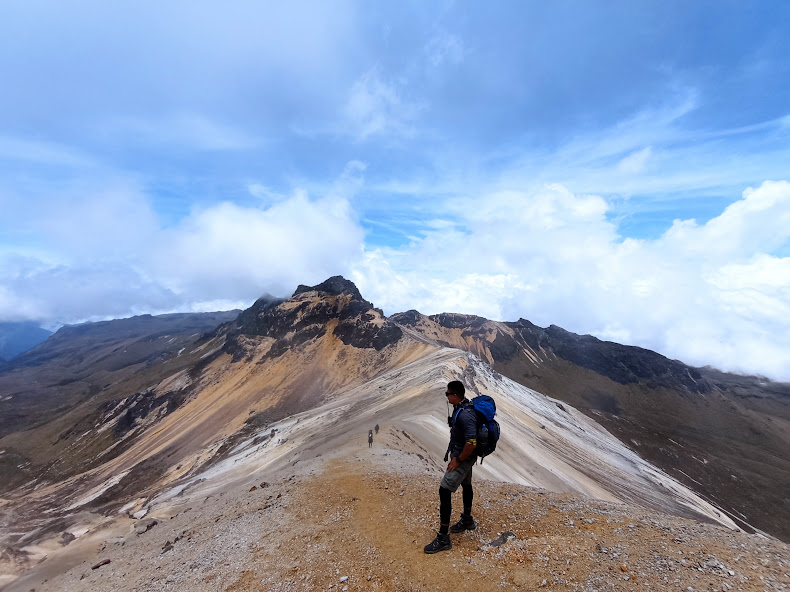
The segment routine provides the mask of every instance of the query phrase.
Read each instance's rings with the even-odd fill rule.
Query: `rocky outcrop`
[[[367,304],[371,304],[365,300],[354,283],[340,276],[334,276],[313,287],[309,287],[304,285],[299,285],[293,295],[294,297],[307,292],[318,292],[329,295],[338,296],[345,293],[351,295],[353,299]]]
[[[600,340],[590,335],[577,335],[554,325],[544,329],[536,326],[528,321],[521,319],[514,323],[505,323],[513,332],[514,343],[510,346],[500,345],[494,357],[496,362],[507,362],[515,356],[519,348],[520,342],[536,350],[547,349],[557,356],[573,364],[593,371],[621,384],[641,383],[650,388],[667,388],[688,391],[694,393],[709,393],[712,385],[705,380],[698,370],[649,350]]]
[[[249,309],[242,312],[235,323],[228,328],[228,337],[224,349],[233,356],[234,361],[239,361],[249,354],[249,350],[244,347],[240,338],[244,336],[258,336],[275,340],[265,356],[272,358],[278,357],[290,349],[323,337],[331,327],[332,334],[344,344],[359,348],[371,348],[378,351],[399,341],[404,334],[397,324],[385,318],[382,311],[363,298],[355,285],[339,275],[313,287],[300,285],[289,300],[275,299],[267,296],[259,300]]]

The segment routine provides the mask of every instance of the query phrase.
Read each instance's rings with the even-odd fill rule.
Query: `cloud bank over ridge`
[[[518,317],[650,348],[685,361],[790,379],[787,187],[790,152],[790,6],[785,2],[673,5],[651,0],[600,5],[502,2],[494,6],[463,3],[276,2],[243,0],[227,6],[191,2],[110,4],[89,0],[78,5],[7,3],[0,8],[0,264],[0,320],[34,319],[48,325],[137,314],[244,307],[265,292],[286,296],[300,283],[315,283],[338,273],[355,280],[365,296],[390,313],[413,307],[425,312],[459,311],[512,321]]]
[[[607,202],[596,196],[576,196],[560,185],[549,186],[534,195],[515,191],[488,195],[481,201],[458,202],[453,221],[401,249],[371,249],[352,276],[366,296],[391,313],[411,306],[425,313],[462,312],[504,321],[524,317],[540,325],[556,324],[578,333],[591,333],[601,338],[649,348],[694,365],[710,364],[736,371],[756,371],[790,381],[790,258],[770,254],[790,241],[790,182],[764,182],[759,188],[744,190],[743,197],[703,225],[693,220],[677,220],[667,232],[655,240],[621,239],[615,224],[606,218]]]
[[[351,197],[342,191],[315,198],[300,190],[269,205],[243,207],[226,201],[194,211],[174,227],[164,227],[141,193],[131,189],[103,192],[69,205],[55,199],[50,214],[34,219],[47,228],[49,257],[36,252],[0,254],[0,316],[7,319],[71,322],[141,313],[245,307],[264,292],[286,297],[300,283],[317,283],[338,272],[356,281],[363,295],[389,314],[415,307],[424,313],[461,312],[501,320],[528,319],[540,325],[556,324],[575,332],[652,349],[694,365],[710,364],[729,370],[760,373],[788,381],[790,333],[790,258],[772,254],[790,241],[790,182],[771,181],[743,192],[742,197],[706,223],[679,219],[658,239],[623,238],[607,215],[607,201],[595,195],[575,195],[560,185],[548,185],[535,192],[510,190],[448,202],[445,218],[430,220],[413,240],[400,247],[366,246],[364,230],[352,207]],[[345,174],[339,186],[349,186]]]

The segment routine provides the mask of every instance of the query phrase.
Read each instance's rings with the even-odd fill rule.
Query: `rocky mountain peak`
[[[346,279],[342,276],[338,275],[329,278],[323,282],[315,286],[311,287],[304,285],[299,285],[295,291],[292,297],[295,297],[300,294],[313,291],[330,295],[338,296],[344,293],[351,295],[356,300],[367,302],[362,296],[355,284],[349,280]]]
[[[453,329],[462,329],[477,328],[489,321],[482,317],[458,313],[439,313],[441,314],[431,315],[429,318],[443,327]]]
[[[404,312],[394,314],[389,317],[392,321],[396,322],[402,325],[411,326],[415,326],[424,316],[418,311],[414,309],[409,310]]]
[[[235,360],[242,359],[251,351],[242,336],[271,338],[275,340],[266,356],[277,357],[292,348],[323,337],[329,330],[346,345],[379,350],[398,341],[404,335],[398,326],[384,317],[382,311],[363,298],[355,285],[341,276],[334,276],[315,286],[300,285],[290,299],[260,299],[251,307],[240,314],[237,321],[229,330],[225,350],[233,354]]]

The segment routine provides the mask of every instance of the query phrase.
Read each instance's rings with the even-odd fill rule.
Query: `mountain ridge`
[[[528,321],[500,322],[469,315],[444,314],[427,316],[413,310],[389,317],[415,333],[435,342],[475,353],[504,375],[535,390],[569,403],[599,422],[630,447],[724,509],[747,529],[749,522],[790,541],[790,522],[782,519],[790,505],[790,460],[785,452],[790,448],[790,384],[765,381],[759,377],[734,375],[707,368],[694,368],[649,350],[574,334],[553,325],[543,329]],[[679,471],[678,466],[685,457],[700,459]]]
[[[578,339],[558,328],[543,330],[523,320],[510,325],[472,316],[447,314],[430,318],[413,311],[385,317],[346,280],[336,277],[314,287],[300,286],[288,300],[264,296],[232,319],[217,318],[213,329],[176,338],[160,331],[139,338],[144,344],[164,344],[155,358],[134,356],[110,374],[105,362],[101,377],[115,377],[114,387],[81,394],[76,406],[24,432],[13,432],[0,439],[0,471],[26,465],[23,486],[8,489],[0,506],[0,525],[35,525],[25,537],[0,531],[3,544],[25,553],[58,532],[73,533],[86,525],[89,531],[149,512],[162,512],[180,495],[196,501],[211,490],[239,487],[255,474],[292,470],[298,466],[324,467],[324,457],[375,422],[407,432],[424,469],[440,470],[432,455],[441,454],[445,433],[443,385],[451,379],[463,379],[471,393],[491,393],[497,399],[506,436],[495,456],[478,470],[479,476],[642,505],[682,515],[750,529],[751,516],[738,514],[718,500],[699,496],[683,485],[681,475],[662,472],[641,458],[645,452],[621,433],[619,440],[566,402],[576,382],[589,389],[592,379],[615,400],[586,411],[597,422],[611,414],[610,423],[628,422],[631,402],[625,397],[636,385],[646,393],[715,405],[721,393],[701,388],[714,378],[665,370],[679,368],[652,352],[647,364],[626,356],[614,375],[636,380],[622,383],[560,357],[557,352],[596,348],[600,340]],[[58,355],[33,357],[13,372],[49,372],[60,358],[91,364],[90,347],[72,352],[66,339]],[[661,377],[681,386],[682,393],[671,395],[669,388],[649,386]],[[678,458],[674,468],[686,474],[697,461]],[[119,357],[127,341],[104,343]],[[548,394],[523,383],[532,380],[549,386]],[[767,396],[748,405],[774,405],[774,398]],[[660,370],[647,378],[639,368]],[[593,351],[592,361],[599,364],[602,357]],[[0,388],[9,374],[0,372]],[[97,382],[90,374],[80,380]]]

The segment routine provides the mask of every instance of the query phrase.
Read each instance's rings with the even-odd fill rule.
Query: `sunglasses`
[[[459,396],[455,393],[450,392],[446,392],[445,394],[447,397],[455,395],[455,396]]]

